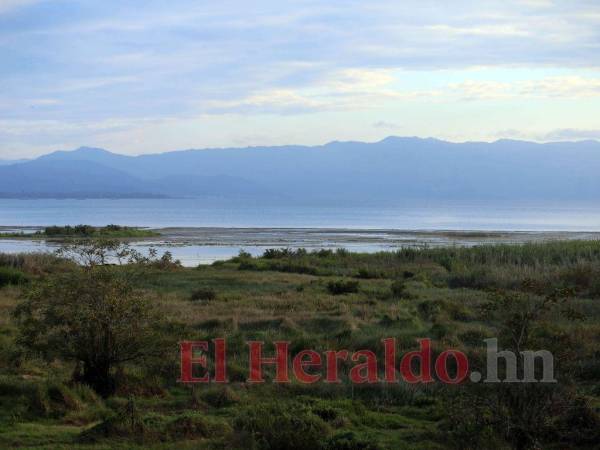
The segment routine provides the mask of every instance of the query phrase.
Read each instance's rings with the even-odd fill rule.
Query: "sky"
[[[600,0],[408,0],[400,1],[360,0],[237,1],[21,0],[0,0],[0,159],[27,158],[57,150],[91,145],[126,154],[140,154],[192,148],[295,144],[316,145],[336,140],[376,141],[390,135],[432,137],[454,141],[492,141],[503,138],[542,141],[600,139]]]

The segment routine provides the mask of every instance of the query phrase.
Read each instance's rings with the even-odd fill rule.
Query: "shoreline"
[[[401,229],[367,228],[265,227],[175,227],[154,228],[147,227],[134,227],[143,230],[155,232],[156,236],[119,237],[115,238],[126,242],[144,244],[153,243],[159,246],[240,246],[247,245],[265,247],[331,247],[337,244],[366,245],[379,245],[394,247],[425,245],[465,245],[469,246],[481,244],[540,242],[562,240],[593,240],[600,239],[600,232],[588,231],[459,230]],[[0,234],[24,232],[23,236],[0,236],[0,240],[27,241],[58,243],[69,240],[69,237],[60,237],[34,236],[33,233],[44,228],[43,226],[0,226]]]

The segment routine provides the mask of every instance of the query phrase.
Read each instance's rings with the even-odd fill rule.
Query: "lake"
[[[600,202],[596,205],[492,205],[488,203],[472,204],[419,204],[391,207],[357,206],[292,206],[258,205],[241,202],[220,203],[213,200],[209,202],[199,199],[115,199],[64,200],[42,199],[36,200],[0,199],[0,225],[7,226],[87,224],[94,225],[114,224],[162,228],[167,227],[264,227],[378,229],[429,230],[459,230],[600,231]]]
[[[0,199],[0,231],[18,230],[22,227],[76,224],[106,225],[111,223],[160,229],[161,238],[130,243],[144,253],[153,246],[160,251],[169,250],[187,266],[227,259],[238,254],[241,249],[256,255],[271,247],[303,247],[314,250],[321,248],[345,248],[351,251],[373,252],[411,246],[469,245],[490,242],[520,242],[555,239],[598,239],[600,230],[600,205],[506,205],[472,204],[408,205],[400,207],[344,206],[292,206],[256,205],[241,202],[222,204],[195,199],[150,199],[30,200]],[[12,253],[55,250],[59,244],[54,242],[0,239],[0,252]]]

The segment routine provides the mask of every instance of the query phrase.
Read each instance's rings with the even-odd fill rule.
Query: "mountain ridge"
[[[95,193],[106,191],[112,195],[131,195],[236,198],[250,198],[261,201],[388,204],[411,200],[512,200],[525,199],[550,201],[593,200],[600,198],[600,142],[593,141],[541,143],[504,139],[493,142],[472,142],[456,143],[430,138],[390,136],[378,142],[334,141],[318,146],[287,145],[282,146],[208,149],[191,149],[134,156],[124,155],[93,147],[81,147],[72,151],[56,151],[19,164],[0,166],[0,195],[43,193],[48,196],[52,191],[82,195],[93,191],[91,180],[96,183]],[[21,173],[21,181],[14,173]]]

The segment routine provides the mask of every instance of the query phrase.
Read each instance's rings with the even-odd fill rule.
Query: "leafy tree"
[[[115,391],[115,369],[125,363],[135,361],[156,354],[159,350],[159,337],[156,330],[160,328],[161,318],[153,306],[135,286],[135,277],[142,273],[149,260],[135,255],[124,246],[109,242],[97,242],[71,246],[62,253],[69,254],[81,265],[67,273],[55,274],[35,284],[28,293],[24,302],[17,307],[16,314],[20,330],[20,343],[31,350],[38,352],[47,359],[59,358],[76,362],[75,378],[89,385],[101,395],[108,396]],[[128,267],[118,268],[102,264],[112,251],[123,257],[128,254]]]

